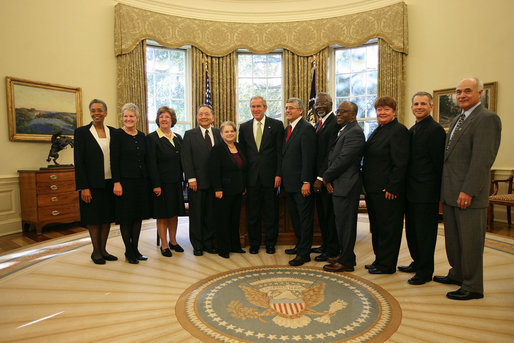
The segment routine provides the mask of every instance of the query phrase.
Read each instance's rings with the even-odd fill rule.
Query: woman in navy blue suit
[[[111,134],[115,129],[104,124],[104,120],[107,115],[107,106],[103,100],[93,99],[89,105],[90,114],[92,119],[91,123],[76,129],[74,135],[74,155],[76,188],[80,193],[80,210],[81,224],[88,228],[93,248],[91,258],[95,264],[106,264],[105,260],[114,261],[118,258],[106,252],[106,244],[111,224],[114,220],[114,197],[112,193],[112,187],[110,157],[110,142]]]
[[[136,128],[136,124],[140,117],[139,109],[135,104],[127,103],[121,109],[123,127],[113,132],[111,143],[111,162],[113,181],[113,191],[116,196],[116,208],[115,215],[116,223],[120,225],[120,230],[126,250],[125,255],[129,263],[135,264],[148,259],[138,251],[138,245],[142,222],[151,216],[151,204],[146,161],[146,141],[145,134]]]
[[[220,126],[220,131],[223,141],[216,144],[212,149],[209,163],[212,189],[215,191],[215,212],[219,219],[216,224],[216,239],[218,246],[218,254],[222,257],[229,258],[229,252],[242,253],[246,253],[241,247],[239,233],[239,227],[242,195],[245,190],[244,173],[246,161],[239,144],[235,142],[237,135],[236,126],[233,122],[227,121]]]
[[[148,169],[150,177],[151,185],[154,194],[153,203],[153,216],[157,221],[157,230],[161,243],[161,254],[166,257],[172,257],[171,249],[177,252],[184,252],[183,248],[176,242],[177,220],[177,216],[185,214],[183,194],[182,189],[183,173],[181,165],[180,152],[182,143],[182,139],[180,135],[174,133],[171,129],[177,122],[175,110],[166,106],[161,106],[157,112],[156,124],[158,125],[158,129],[147,136],[147,153]],[[169,243],[167,235],[169,232]]]

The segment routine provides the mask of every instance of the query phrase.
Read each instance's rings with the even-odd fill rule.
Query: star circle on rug
[[[401,321],[401,308],[395,298],[383,289],[369,281],[347,273],[328,273],[319,268],[275,266],[264,266],[238,269],[218,274],[202,280],[189,287],[178,299],[175,310],[178,321],[189,333],[205,342],[339,342],[349,340],[353,342],[370,341],[386,341],[398,328]]]

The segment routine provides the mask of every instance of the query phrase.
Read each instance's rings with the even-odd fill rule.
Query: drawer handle
[[[56,210],[53,210],[52,213],[53,216],[56,216],[60,214],[60,212]]]
[[[58,197],[52,197],[51,200],[53,202],[57,202],[58,201]]]
[[[53,174],[48,177],[52,180],[55,180],[59,177],[57,175]]]
[[[56,185],[52,185],[51,184],[50,189],[55,190],[59,189],[58,188],[58,186]]]

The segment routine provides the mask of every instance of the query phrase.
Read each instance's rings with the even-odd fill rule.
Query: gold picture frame
[[[434,90],[433,93],[433,99],[434,103],[433,118],[442,125],[445,130],[448,131],[451,122],[455,117],[461,113],[461,109],[457,105],[455,93],[455,88],[446,88],[448,89]],[[497,82],[484,83],[484,91],[481,100],[483,106],[496,113],[497,95]]]
[[[72,136],[76,128],[82,125],[81,88],[34,81],[11,77],[6,77],[7,103],[8,109],[9,137],[10,141],[37,141],[50,142],[53,133],[61,132],[63,135]]]

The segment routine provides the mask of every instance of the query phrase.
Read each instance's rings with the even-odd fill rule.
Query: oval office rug
[[[365,279],[346,273],[328,273],[319,268],[276,266],[264,266],[238,269],[214,275],[198,282],[187,289],[179,298],[176,305],[176,315],[182,327],[203,342],[337,342],[386,341],[398,328],[401,321],[401,309],[399,303],[387,291]]]

